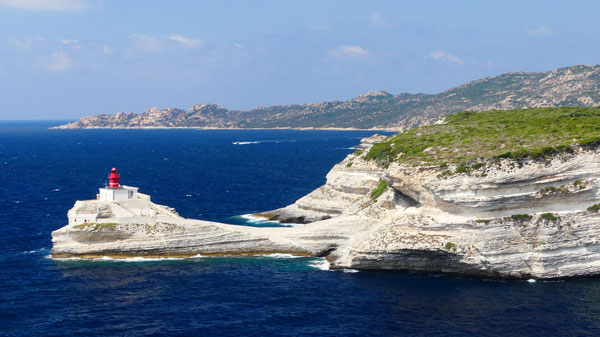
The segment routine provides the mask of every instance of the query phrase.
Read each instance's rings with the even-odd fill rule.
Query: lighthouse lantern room
[[[120,201],[138,198],[138,188],[128,186],[120,185],[120,174],[118,173],[116,168],[112,168],[110,173],[108,175],[109,182],[109,186],[99,189],[99,194],[97,195],[97,199],[103,201]]]

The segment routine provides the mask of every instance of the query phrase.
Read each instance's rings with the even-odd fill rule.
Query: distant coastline
[[[217,127],[178,127],[156,126],[132,127],[103,127],[99,126],[97,127],[88,127],[84,129],[102,129],[125,130],[143,129],[148,130],[173,129],[182,129],[205,130],[291,130],[308,131],[312,130],[329,131],[371,131],[394,132],[400,132],[405,129],[399,128],[352,128],[330,127],[284,127],[262,128],[249,128],[231,127],[227,128]],[[57,126],[48,128],[51,129],[57,130],[76,129],[74,128],[63,128]]]
[[[345,101],[334,100],[326,102],[265,107],[261,106],[251,110],[230,110],[212,103],[197,104],[187,110],[176,108],[159,109],[155,107],[140,113],[122,112],[84,117],[74,122],[56,126],[60,129],[110,128],[115,129],[185,128],[204,129],[263,129],[384,130],[397,131],[434,123],[444,116],[464,111],[508,110],[530,108],[571,106],[580,107],[595,107],[600,105],[600,66],[577,65],[544,72],[517,72],[479,79],[436,94],[415,94],[403,93],[394,95],[384,91],[372,91]]]

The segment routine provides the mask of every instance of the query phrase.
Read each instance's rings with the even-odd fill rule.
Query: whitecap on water
[[[345,273],[358,273],[359,271],[355,269],[343,269],[342,271]]]
[[[527,282],[530,283],[536,283],[536,280],[534,279],[528,279]]]
[[[322,270],[329,270],[330,268],[330,263],[324,258],[317,258],[319,259],[310,262],[309,265],[310,266],[317,269]]]
[[[47,248],[39,248],[39,249],[27,251],[22,252],[22,254],[27,254],[25,255],[34,254],[44,253],[48,252],[49,249]]]
[[[259,144],[262,142],[258,141],[237,141],[232,143],[234,145],[242,145],[255,144]]]

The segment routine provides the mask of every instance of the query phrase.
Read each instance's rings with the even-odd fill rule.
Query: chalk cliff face
[[[146,198],[115,203],[96,200],[77,202],[69,214],[86,214],[93,222],[78,224],[71,223],[53,233],[53,257],[83,256],[90,257],[226,255],[231,254],[287,253],[327,257],[333,268],[382,269],[398,269],[521,278],[560,278],[600,274],[600,212],[587,209],[600,200],[600,150],[580,149],[542,161],[526,160],[519,163],[506,159],[488,163],[468,173],[444,174],[439,166],[429,167],[393,163],[386,168],[363,158],[373,142],[382,139],[376,136],[362,141],[363,151],[351,154],[328,173],[326,184],[288,207],[258,214],[265,217],[301,224],[291,228],[258,228],[230,225],[182,218],[167,207],[156,205]]]
[[[356,154],[351,155],[331,170],[326,184],[290,206],[262,214],[282,219],[297,219],[306,213],[311,219],[328,218],[332,232],[338,231],[337,225],[353,223],[357,224],[355,233],[332,253],[332,266],[371,269],[398,269],[475,274],[504,277],[556,278],[600,274],[600,213],[586,210],[600,199],[600,153],[596,150],[577,149],[574,153],[564,154],[547,161],[526,161],[520,165],[512,161],[491,162],[470,173],[444,175],[439,167],[415,167],[393,163],[387,168],[382,168]],[[388,186],[377,198],[370,195],[380,181],[386,181]]]

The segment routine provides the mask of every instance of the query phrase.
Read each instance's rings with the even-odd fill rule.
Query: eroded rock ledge
[[[577,149],[572,153],[565,153],[544,161],[525,160],[518,165],[507,159],[488,163],[467,173],[445,175],[439,167],[417,167],[393,163],[385,168],[362,158],[373,142],[380,139],[376,136],[362,141],[363,152],[351,154],[328,173],[327,183],[290,206],[258,214],[265,217],[303,224],[290,228],[259,228],[239,226],[182,218],[171,209],[151,203],[149,198],[122,202],[102,202],[97,200],[77,202],[71,212],[88,212],[95,220],[89,225],[70,224],[52,233],[54,246],[51,253],[55,257],[93,257],[222,255],[280,253],[327,257],[333,268],[380,269],[396,269],[456,273],[508,278],[537,278],[544,279],[589,276],[600,274],[600,213],[590,207],[600,201],[600,154],[598,150]]]

